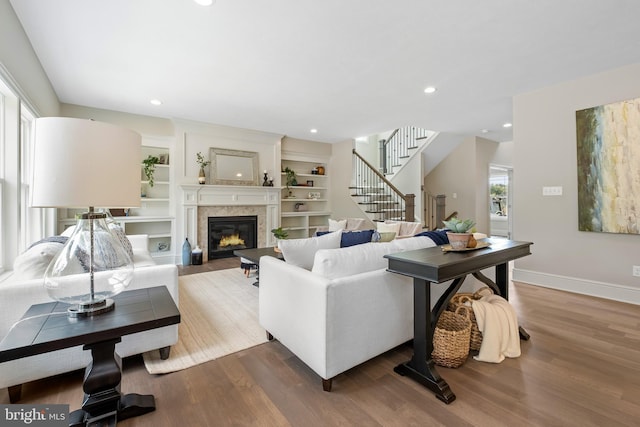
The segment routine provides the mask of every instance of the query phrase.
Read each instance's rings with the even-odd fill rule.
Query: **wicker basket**
[[[452,368],[456,368],[462,365],[467,359],[469,352],[471,322],[469,318],[471,309],[465,306],[459,306],[455,312],[447,311],[443,311],[437,323],[434,333],[432,359],[436,365]],[[464,311],[465,315],[460,314],[460,311]]]
[[[482,287],[474,293],[459,293],[454,295],[449,302],[447,309],[448,311],[455,312],[458,307],[463,306],[468,307],[470,315],[469,316],[472,326],[471,325],[470,344],[470,350],[476,351],[480,349],[482,341],[482,334],[478,327],[476,317],[471,305],[465,305],[465,303],[480,299],[483,296],[489,294],[494,294],[490,287]]]

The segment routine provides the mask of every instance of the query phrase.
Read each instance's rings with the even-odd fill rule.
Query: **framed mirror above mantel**
[[[214,185],[259,186],[258,166],[259,156],[257,152],[245,151],[220,148],[210,148],[210,183]]]

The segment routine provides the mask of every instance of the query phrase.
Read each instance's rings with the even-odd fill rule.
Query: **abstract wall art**
[[[640,234],[640,98],[638,98],[576,111],[579,231],[586,231],[631,234]]]

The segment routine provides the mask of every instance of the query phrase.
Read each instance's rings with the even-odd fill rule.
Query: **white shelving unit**
[[[326,172],[327,166],[326,160],[319,162],[312,159],[307,160],[299,156],[293,156],[287,157],[283,152],[282,163],[282,170],[288,167],[296,172],[296,178],[299,185],[290,187],[288,190],[286,186],[281,187],[281,225],[289,234],[288,238],[298,238],[309,237],[315,233],[317,227],[327,225],[331,212],[329,204],[329,177]],[[325,174],[314,174],[310,172],[320,166],[324,169]],[[286,173],[282,172],[282,184],[286,183]],[[306,185],[310,181],[312,181],[313,185]]]
[[[174,218],[171,214],[171,185],[172,177],[169,153],[169,147],[168,142],[166,147],[145,145],[142,146],[142,157],[141,161],[151,155],[159,157],[163,156],[167,164],[156,164],[154,178],[154,186],[150,187],[144,175],[142,162],[140,167],[141,179],[141,194],[146,193],[145,197],[140,198],[140,207],[133,207],[128,210],[128,216],[114,216],[114,220],[120,224],[126,234],[147,234],[149,238],[149,251],[156,262],[160,264],[169,263],[174,263],[175,242],[173,237],[175,233]],[[76,224],[75,215],[86,210],[84,209],[58,209],[58,234],[66,228]]]

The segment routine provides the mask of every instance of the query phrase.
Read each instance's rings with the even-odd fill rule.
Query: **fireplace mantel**
[[[280,218],[280,204],[281,190],[277,187],[249,186],[184,184],[180,186],[182,195],[181,199],[183,219],[183,235],[193,242],[198,242],[198,207],[212,207],[235,206],[239,208],[239,212],[243,211],[241,207],[245,206],[249,208],[263,205],[266,209],[266,226],[259,238],[260,246],[274,246],[276,242],[270,230],[279,226]]]
[[[280,201],[280,189],[275,187],[251,186],[217,185],[181,185],[183,196],[183,205],[210,206],[256,205],[279,205]]]

